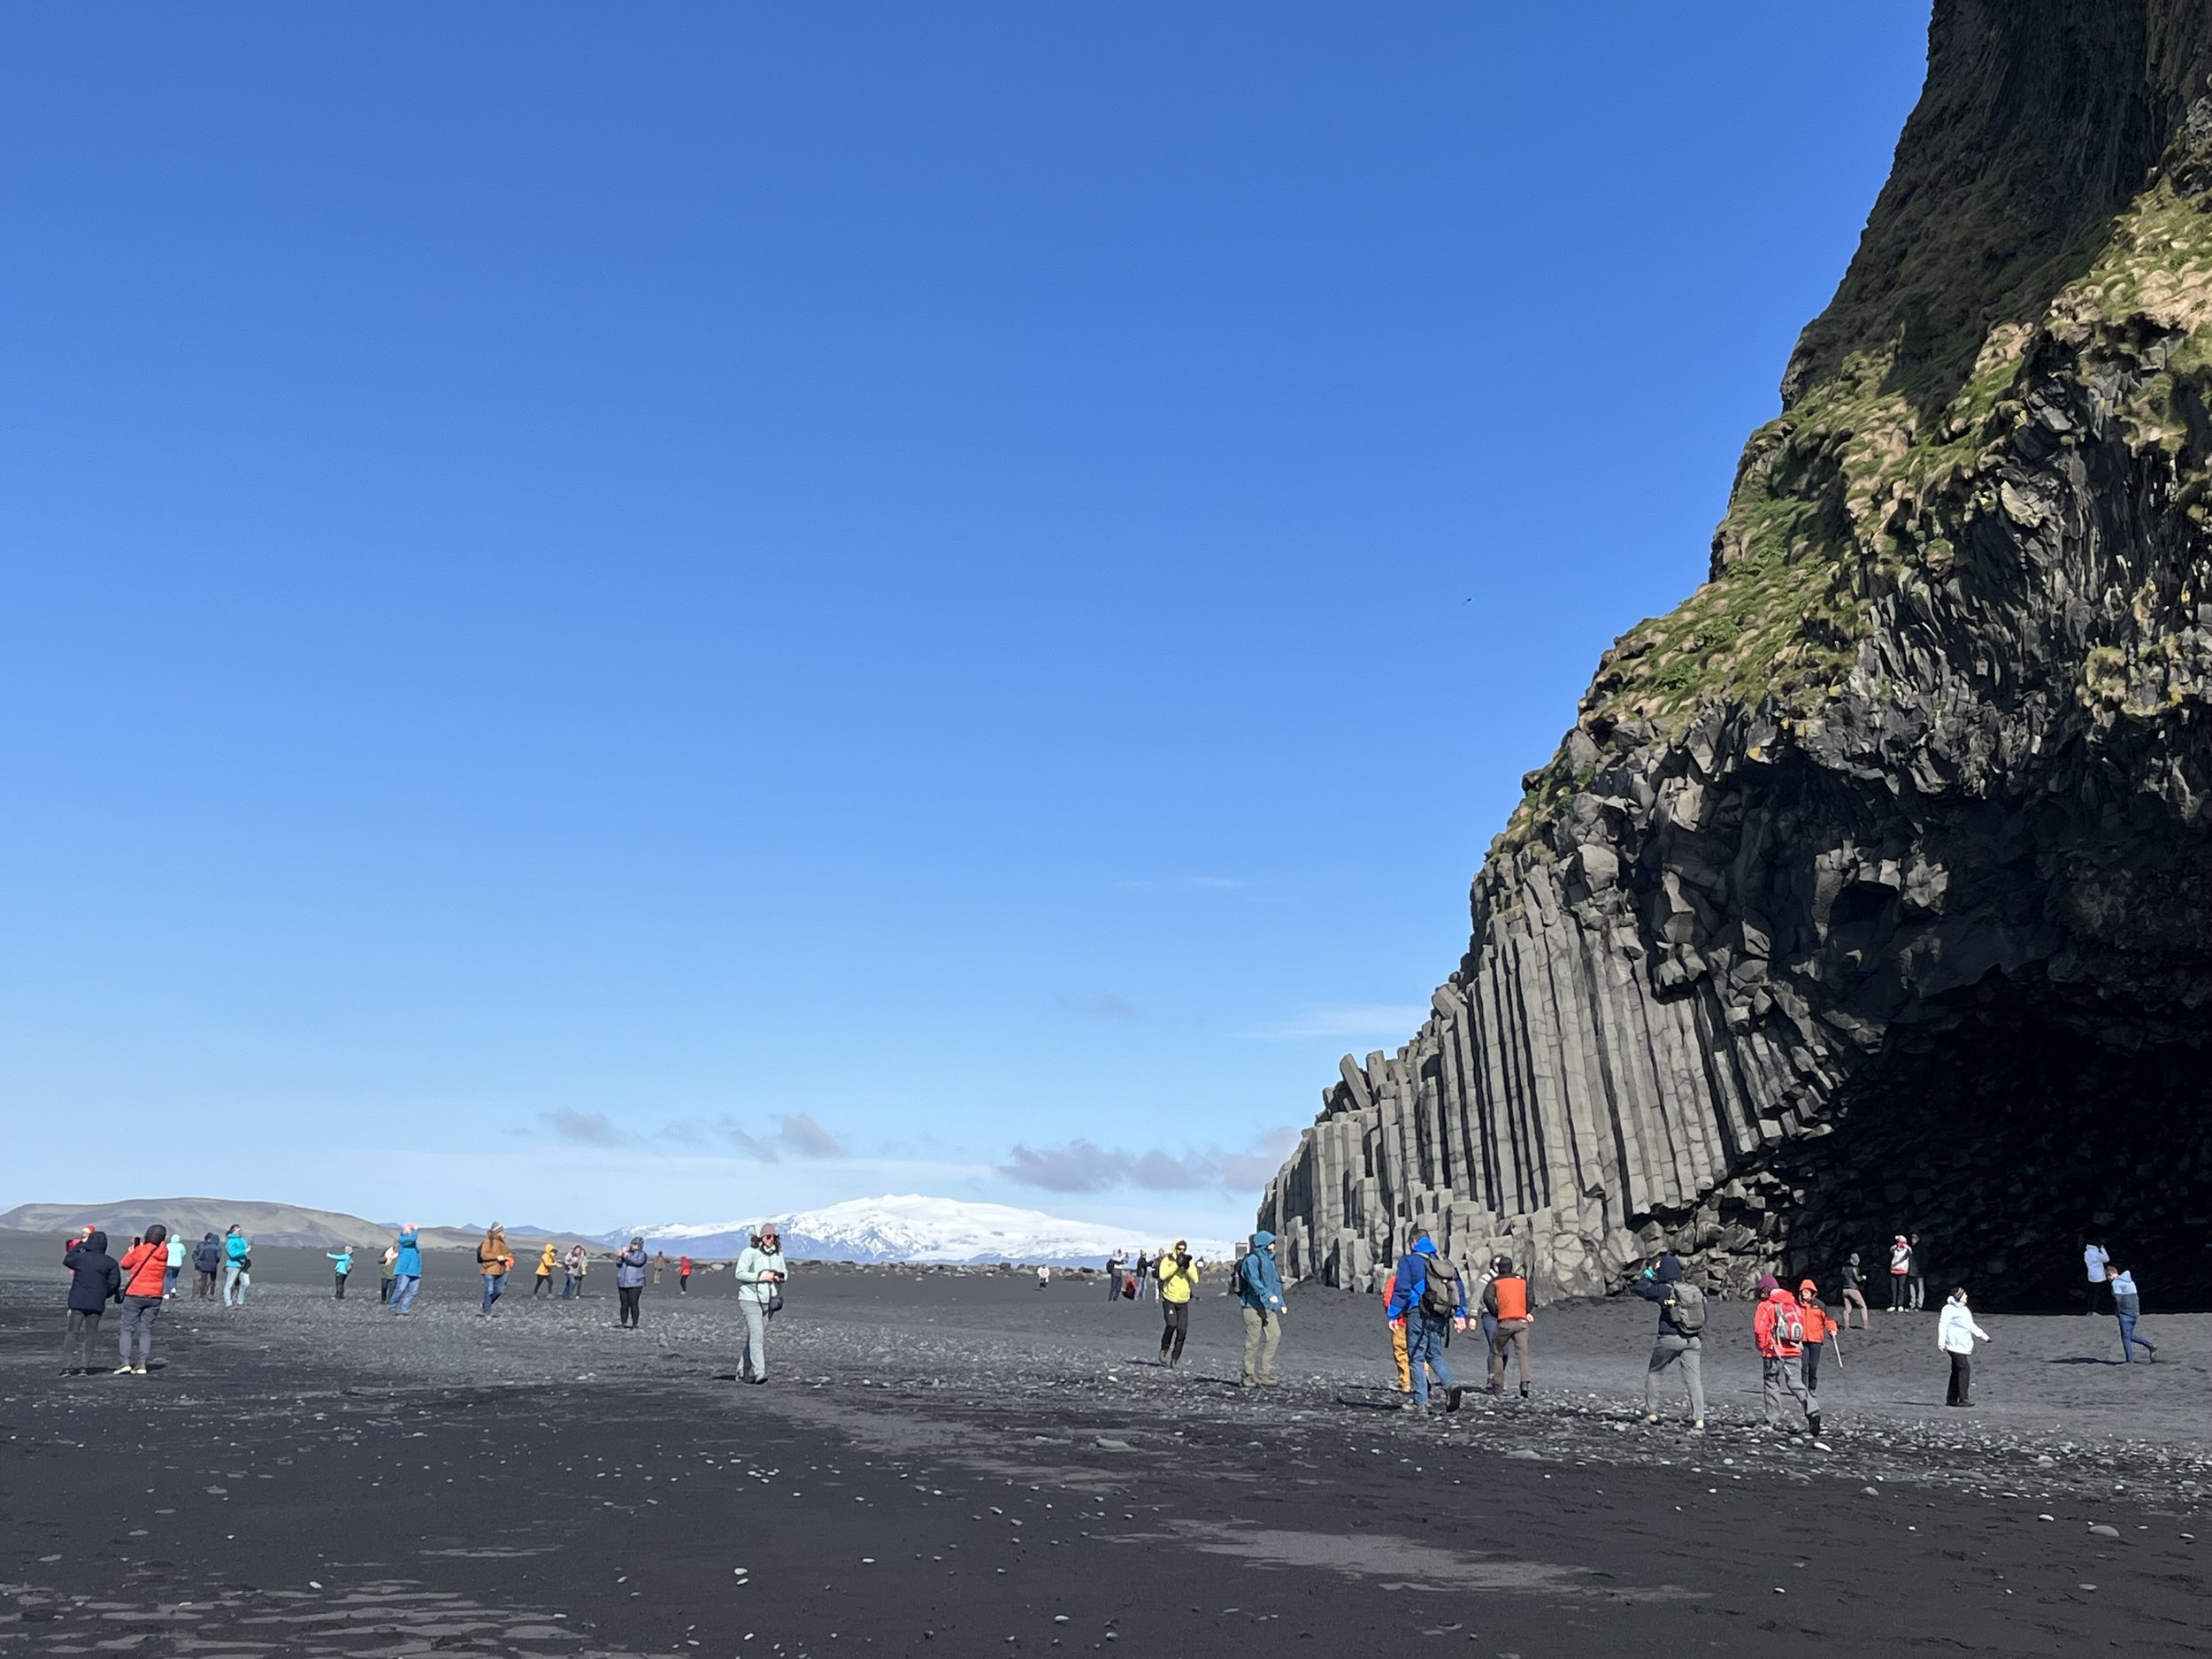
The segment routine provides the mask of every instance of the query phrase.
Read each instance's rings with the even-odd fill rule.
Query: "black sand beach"
[[[609,1285],[565,1306],[511,1294],[484,1320],[466,1261],[433,1255],[419,1312],[400,1322],[378,1309],[372,1271],[337,1304],[316,1256],[265,1250],[245,1310],[170,1304],[151,1377],[58,1376],[63,1280],[52,1240],[0,1240],[0,1386],[6,1523],[0,1654],[372,1655],[1101,1651],[1217,1656],[1400,1647],[1489,1655],[1771,1651],[2200,1652],[2212,1441],[2202,1411],[2212,1318],[2146,1318],[2162,1363],[2122,1369],[2108,1320],[1990,1317],[1976,1413],[1945,1412],[1932,1318],[1878,1316],[1824,1388],[1827,1450],[1760,1432],[1747,1308],[1719,1308],[1708,1347],[1712,1432],[1640,1424],[1644,1306],[1562,1307],[1539,1318],[1535,1400],[1471,1400],[1455,1418],[1397,1413],[1373,1299],[1317,1292],[1294,1297],[1278,1388],[1237,1389],[1234,1308],[1213,1294],[1198,1302],[1186,1369],[1157,1368],[1153,1305],[1110,1306],[1094,1280],[1037,1290],[1028,1276],[801,1268],[774,1331],[768,1386],[733,1385],[736,1317],[726,1276],[648,1290],[642,1331],[618,1331]]]

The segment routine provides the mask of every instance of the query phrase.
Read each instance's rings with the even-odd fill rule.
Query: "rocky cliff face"
[[[1509,1249],[1555,1294],[1603,1293],[1665,1246],[1731,1288],[1767,1270],[1821,1271],[1916,1228],[1940,1273],[2016,1303],[2070,1293],[2084,1233],[2101,1233],[2171,1301],[2202,1299],[2212,1225],[2212,0],[1938,0],[1926,87],[1847,276],[1788,365],[1782,415],[1749,440],[1705,587],[1608,652],[1555,759],[1540,771],[1473,882],[1471,945],[1420,1031],[1396,1055],[1349,1058],[1260,1210],[1299,1274],[1355,1286],[1424,1224],[1463,1257]]]

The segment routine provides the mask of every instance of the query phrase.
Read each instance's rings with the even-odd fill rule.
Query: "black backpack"
[[[1449,1260],[1440,1254],[1425,1256],[1424,1281],[1418,1297],[1418,1304],[1425,1314],[1439,1320],[1451,1320],[1459,1311],[1458,1271]]]

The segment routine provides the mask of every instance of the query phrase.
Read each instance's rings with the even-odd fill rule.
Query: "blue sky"
[[[996,1200],[1198,1233],[1243,1231],[1262,1171],[1348,1051],[1396,1046],[1465,946],[1467,881],[1612,637],[1695,586],[1742,438],[1770,413],[1788,346],[1839,278],[1919,84],[1927,6],[1899,4],[1586,8],[1261,6],[17,8],[0,19],[7,397],[0,405],[8,592],[0,613],[0,1098],[11,1143],[0,1203],[194,1191],[431,1217],[590,1225],[740,1217],[895,1189]]]

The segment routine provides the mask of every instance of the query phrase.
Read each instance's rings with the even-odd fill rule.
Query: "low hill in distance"
[[[223,1233],[231,1224],[240,1225],[254,1241],[273,1247],[334,1248],[349,1243],[358,1248],[380,1244],[397,1233],[396,1223],[371,1221],[353,1215],[288,1204],[204,1197],[128,1198],[92,1204],[27,1203],[0,1213],[0,1227],[61,1236],[89,1224],[124,1238],[157,1222],[195,1241],[204,1233]],[[427,1248],[474,1248],[481,1237],[481,1227],[423,1227],[422,1241]],[[554,1239],[560,1242],[593,1242],[584,1236],[517,1225],[507,1229],[511,1240]]]

